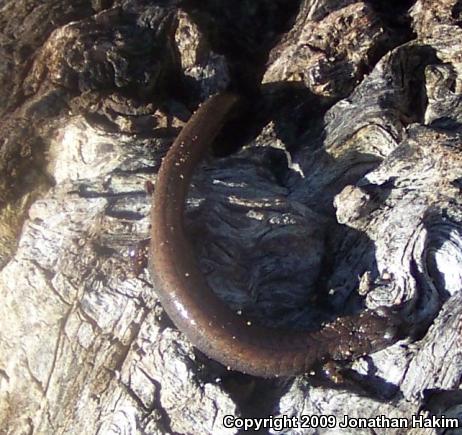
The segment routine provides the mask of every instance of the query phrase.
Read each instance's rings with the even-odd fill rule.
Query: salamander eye
[[[390,307],[380,307],[374,311],[369,311],[364,314],[363,321],[364,330],[370,334],[371,330],[375,334],[375,338],[371,334],[371,343],[373,343],[373,347],[383,347],[396,341],[404,337],[404,332],[406,324],[405,320],[400,312]]]

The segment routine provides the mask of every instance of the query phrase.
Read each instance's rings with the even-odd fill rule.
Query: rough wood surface
[[[126,1],[0,0],[0,433],[15,434],[162,434],[233,434],[240,430],[223,427],[223,416],[256,417],[309,414],[360,417],[462,416],[460,381],[462,375],[461,330],[462,308],[462,96],[462,8],[458,1],[357,2],[346,0],[265,1]],[[229,85],[247,94],[253,105],[236,127],[225,132],[216,145],[220,158],[210,156],[196,172],[187,208],[188,229],[210,286],[234,308],[247,311],[264,324],[310,329],[333,317],[383,305],[396,306],[408,319],[406,340],[352,363],[358,388],[335,388],[304,376],[293,379],[263,380],[233,373],[197,352],[170,322],[158,303],[147,272],[134,275],[131,258],[138,242],[148,237],[150,202],[144,182],[154,180],[163,155],[198,102]],[[437,434],[438,429],[337,429],[284,429],[287,434],[338,433]],[[241,140],[246,135],[245,145],[232,153],[219,148]]]

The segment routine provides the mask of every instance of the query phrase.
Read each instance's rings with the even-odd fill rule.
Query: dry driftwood
[[[461,9],[457,0],[395,2],[394,6],[344,0],[208,2],[142,1],[4,1],[0,1],[0,267],[0,432],[15,434],[205,433],[230,434],[240,431],[223,426],[223,416],[258,417],[307,414],[359,417],[429,415],[460,416],[461,345],[462,293],[461,132],[462,48]],[[397,306],[409,321],[409,338],[352,364],[362,378],[358,391],[321,385],[308,378],[263,380],[231,372],[197,352],[163,314],[146,271],[136,277],[129,258],[138,242],[148,237],[150,198],[143,185],[154,178],[163,155],[197,102],[231,84],[262,91],[248,120],[246,146],[221,158],[210,157],[197,171],[188,203],[188,228],[209,283],[232,307],[248,311],[265,324],[304,328],[363,307]],[[430,434],[436,429],[386,429],[386,433]],[[339,433],[339,429],[293,429],[283,433]],[[345,429],[340,433],[370,433],[371,429]]]

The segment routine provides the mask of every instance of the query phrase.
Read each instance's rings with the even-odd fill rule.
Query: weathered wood
[[[460,192],[462,176],[461,46],[460,7],[455,0],[402,2],[388,9],[375,2],[304,0],[295,14],[295,2],[270,1],[216,2],[178,2],[110,1],[0,1],[0,343],[0,433],[238,433],[237,429],[223,427],[223,415],[259,417],[308,414],[362,417],[460,414],[461,355],[462,219]],[[241,125],[250,132],[263,126],[239,151],[220,159],[211,157],[196,173],[187,210],[188,228],[210,286],[234,308],[244,310],[266,324],[299,328],[316,327],[321,322],[368,307],[391,305],[405,313],[407,338],[387,349],[354,362],[352,367],[363,379],[350,390],[321,386],[309,376],[270,382],[233,373],[195,351],[164,314],[146,271],[136,277],[129,259],[138,242],[148,236],[150,203],[144,182],[154,181],[162,156],[199,100],[230,85],[246,90],[255,105]],[[402,434],[404,429],[376,429],[377,433]],[[412,428],[407,433],[426,434],[436,430]],[[313,429],[285,430],[285,433],[318,433]],[[341,433],[370,433],[370,429],[350,429]],[[221,142],[237,140],[229,130]],[[261,96],[251,91],[262,81]]]

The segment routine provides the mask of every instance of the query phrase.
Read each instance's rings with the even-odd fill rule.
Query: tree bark
[[[411,416],[457,417],[460,413],[462,290],[461,134],[462,10],[457,0],[392,2],[335,0],[273,1],[126,1],[0,0],[0,369],[0,433],[23,434],[143,433],[238,434],[238,427],[225,427],[224,417],[328,416],[406,418],[410,427],[392,428],[263,428],[260,433],[439,433],[437,428],[411,427]],[[398,309],[407,320],[405,338],[386,349],[348,363],[350,382],[336,385],[308,377],[265,380],[230,371],[198,352],[173,325],[159,305],[147,269],[138,274],[132,260],[139,243],[149,237],[151,199],[144,186],[155,179],[162,157],[199,102],[229,86],[246,95],[250,108],[222,133],[205,162],[196,170],[187,205],[187,229],[210,287],[234,309],[243,310],[264,324],[299,329],[315,328],[335,317],[385,305]]]

